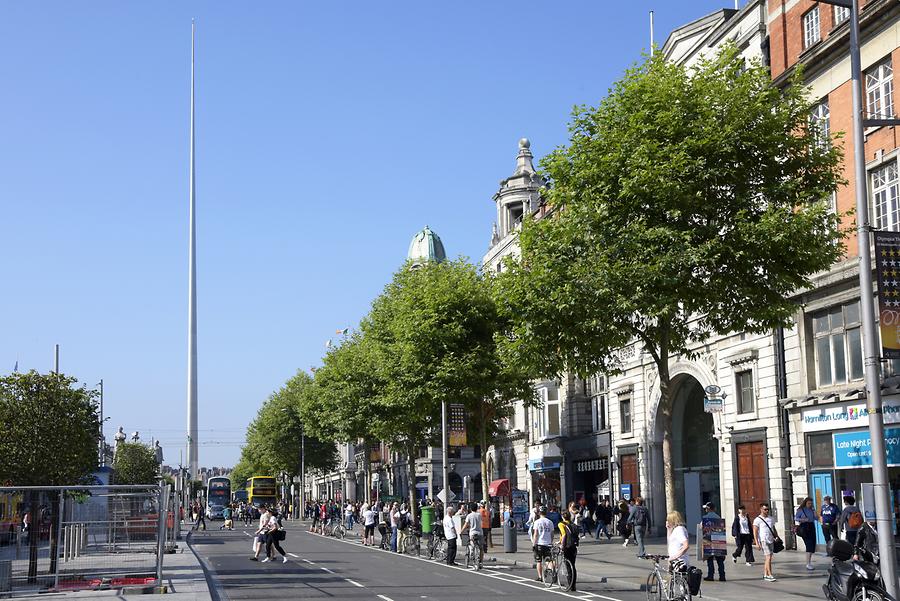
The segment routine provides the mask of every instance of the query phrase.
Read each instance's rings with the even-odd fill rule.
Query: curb
[[[194,547],[192,540],[194,531],[189,531],[184,538],[185,543],[194,555],[202,569],[207,586],[207,591],[211,601],[227,601],[227,597],[217,584],[212,576],[212,571],[207,564]]]

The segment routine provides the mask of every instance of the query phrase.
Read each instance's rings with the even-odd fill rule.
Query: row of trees
[[[96,483],[92,475],[98,467],[100,428],[96,391],[80,386],[75,378],[62,374],[41,374],[33,370],[26,373],[16,373],[0,378],[0,483],[9,482],[16,486],[58,486]],[[124,443],[118,448],[113,466],[113,482],[117,484],[147,484],[157,482],[158,468],[153,450],[142,444]]]
[[[329,353],[312,381],[303,380],[288,400],[271,398],[249,430],[246,458],[254,455],[255,437],[270,434],[271,415],[280,420],[277,402],[288,402],[309,434],[328,441],[383,441],[407,457],[410,483],[416,449],[438,439],[441,401],[464,404],[484,450],[516,398],[535,403],[530,379],[572,373],[583,376],[617,372],[616,350],[635,341],[652,357],[659,375],[659,414],[662,424],[667,509],[675,508],[669,363],[673,356],[685,355],[715,332],[761,332],[788,325],[796,307],[789,296],[842,256],[845,232],[826,201],[841,183],[841,152],[810,119],[812,107],[798,78],[782,91],[773,86],[767,69],[758,63],[747,64],[733,46],[693,68],[667,63],[659,53],[629,70],[597,107],[576,107],[570,127],[571,142],[549,154],[540,164],[550,185],[545,191],[546,218],[525,218],[520,234],[521,256],[507,262],[502,274],[492,280],[464,261],[428,264],[418,270],[400,269],[353,334]],[[287,440],[283,467],[297,462]]]

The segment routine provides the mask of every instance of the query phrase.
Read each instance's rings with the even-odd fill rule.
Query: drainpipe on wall
[[[781,405],[781,401],[787,397],[786,358],[784,342],[784,328],[780,326],[775,329],[773,336],[775,362],[776,390],[778,399],[779,435],[782,458],[785,468],[790,468],[792,464],[792,456],[790,446],[790,421],[788,411]],[[781,519],[782,523],[789,523],[793,515],[792,493],[793,489],[793,472],[787,471],[788,477],[784,479],[785,485],[782,493],[785,501]],[[797,548],[796,540],[787,529],[784,534],[786,545],[793,550]]]

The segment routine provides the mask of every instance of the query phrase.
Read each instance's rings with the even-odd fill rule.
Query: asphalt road
[[[281,544],[289,556],[285,565],[279,556],[274,562],[260,563],[250,561],[253,530],[240,527],[228,532],[214,530],[195,534],[191,542],[209,570],[215,589],[222,601],[298,599],[320,599],[382,601],[453,601],[506,598],[511,601],[558,600],[565,598],[614,601],[644,601],[647,594],[636,591],[609,591],[605,585],[597,583],[580,583],[578,592],[564,592],[557,588],[547,589],[535,580],[536,574],[529,566],[507,569],[487,567],[477,572],[423,559],[395,554],[361,546],[352,534],[344,541],[309,534],[290,523],[286,540]]]

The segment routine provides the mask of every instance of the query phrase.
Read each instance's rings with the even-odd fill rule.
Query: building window
[[[507,419],[507,429],[511,430],[516,427],[516,414],[518,406],[515,402],[512,405],[510,413]]]
[[[863,359],[860,326],[860,302],[855,302],[835,307],[813,315],[812,322],[813,326],[817,382],[820,387],[840,384],[863,379]]]
[[[587,396],[591,399],[592,425],[593,431],[602,431],[608,429],[609,425],[608,418],[608,401],[607,380],[604,375],[598,375],[592,377],[587,380]]]
[[[541,389],[541,396],[544,408],[543,415],[543,436],[546,437],[560,436],[560,410],[559,391],[557,387],[552,384]]]
[[[755,409],[755,403],[753,381],[753,371],[748,369],[736,373],[737,409],[739,414],[753,413]]]
[[[898,169],[897,162],[893,160],[888,163],[872,171],[871,176],[872,194],[874,202],[876,229],[895,231],[900,230],[900,198],[898,198]]]
[[[817,5],[816,7],[804,14],[802,18],[804,38],[804,48],[808,48],[820,40],[820,26],[819,9]]]
[[[845,21],[850,18],[850,8],[844,7],[834,6],[834,27],[836,27]]]
[[[630,433],[632,429],[631,397],[621,397],[619,401],[620,421],[622,433]]]
[[[892,65],[890,58],[868,70],[865,77],[868,118],[890,118],[894,117],[893,104]]]
[[[813,107],[810,117],[811,132],[816,144],[820,148],[827,148],[830,144],[830,113],[828,99],[827,97]]]
[[[810,467],[832,468],[834,463],[833,445],[832,434],[828,433],[826,434],[817,434],[808,436],[808,443],[809,449],[808,454]]]

